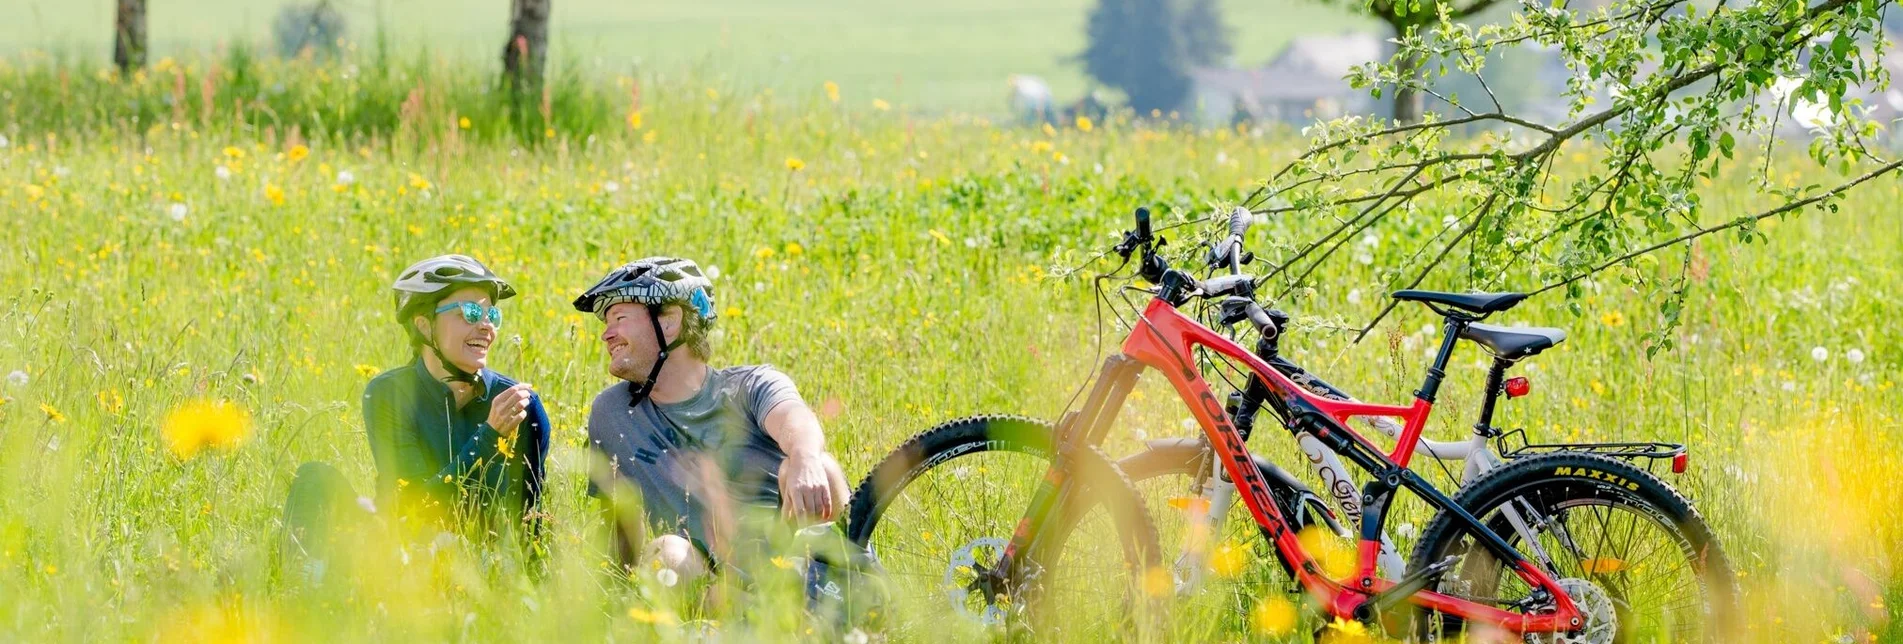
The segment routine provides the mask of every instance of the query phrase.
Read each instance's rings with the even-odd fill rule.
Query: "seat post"
[[[1503,390],[1504,375],[1506,371],[1514,362],[1496,356],[1492,364],[1488,374],[1482,408],[1478,421],[1474,427],[1475,432],[1481,436],[1490,437],[1496,436],[1500,432],[1492,427],[1492,420],[1495,410],[1497,401]]]
[[[1449,314],[1445,319],[1444,325],[1445,335],[1433,362],[1429,367],[1422,387],[1415,393],[1416,397],[1429,403],[1435,402],[1438,390],[1445,376],[1445,367],[1449,362],[1460,332],[1468,322]]]

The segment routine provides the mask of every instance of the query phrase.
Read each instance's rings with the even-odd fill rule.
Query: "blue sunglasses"
[[[485,321],[485,308],[474,302],[456,302],[442,305],[436,308],[434,313],[439,315],[444,312],[459,309],[464,320],[472,325]],[[494,327],[499,329],[502,322],[502,313],[498,307],[491,306],[486,309],[486,321]]]

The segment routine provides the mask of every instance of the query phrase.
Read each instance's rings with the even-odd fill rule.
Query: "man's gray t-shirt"
[[[777,472],[786,455],[762,426],[768,414],[782,403],[802,400],[792,380],[769,364],[711,369],[701,390],[690,399],[676,403],[647,402],[631,407],[631,383],[619,382],[600,393],[592,404],[587,428],[591,447],[612,464],[618,477],[638,484],[650,522],[663,531],[680,532],[704,545],[706,541],[704,500],[709,491],[689,466],[697,456],[719,466],[721,478],[738,509],[746,505],[775,509],[780,505]],[[588,493],[600,497],[598,485],[591,480]]]

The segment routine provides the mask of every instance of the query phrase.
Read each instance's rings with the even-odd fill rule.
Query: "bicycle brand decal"
[[[1604,481],[1636,492],[1639,488],[1638,484],[1620,476],[1588,468],[1578,467],[1569,467],[1561,466],[1554,470],[1554,476],[1574,476]]]

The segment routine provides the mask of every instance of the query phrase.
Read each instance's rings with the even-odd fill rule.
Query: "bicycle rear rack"
[[[1688,451],[1684,444],[1661,442],[1544,443],[1536,444],[1530,442],[1523,428],[1509,431],[1496,438],[1496,448],[1502,457],[1509,460],[1539,454],[1569,452],[1591,453],[1628,460],[1657,475],[1657,468],[1661,463],[1669,465],[1670,471],[1683,474],[1687,466]],[[1516,447],[1510,439],[1518,438]]]

